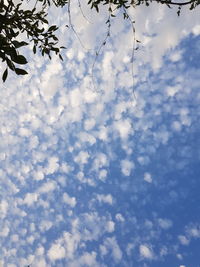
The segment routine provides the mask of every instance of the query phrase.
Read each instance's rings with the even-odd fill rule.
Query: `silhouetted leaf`
[[[55,25],[53,25],[47,30],[50,31],[54,31],[58,29],[59,28]]]
[[[7,67],[2,76],[2,78],[3,81],[4,83],[7,78],[8,74],[8,70]]]
[[[26,59],[23,55],[18,55],[12,58],[12,59],[15,63],[20,64],[27,64],[28,63]]]
[[[59,54],[59,58],[63,61],[63,56],[62,58],[61,54]]]
[[[36,54],[36,45],[34,45],[33,48],[33,53]]]
[[[13,43],[15,47],[16,48],[20,48],[20,47],[28,45],[28,43],[23,41],[21,42],[20,42],[16,40],[14,40]]]
[[[17,75],[24,75],[29,74],[23,69],[15,68],[15,71]]]
[[[15,67],[13,63],[10,59],[9,60],[7,56],[5,59],[6,59],[7,64],[10,69],[14,71],[15,69]]]

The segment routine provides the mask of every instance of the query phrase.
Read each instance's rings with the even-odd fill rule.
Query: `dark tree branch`
[[[161,1],[163,0],[159,1],[153,0],[155,2],[159,2],[163,4],[171,5],[175,5],[182,6],[191,4],[195,2],[195,0],[193,0],[185,2],[177,2],[165,1]]]

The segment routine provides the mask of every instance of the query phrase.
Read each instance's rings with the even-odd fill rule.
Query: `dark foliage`
[[[8,69],[14,72],[18,75],[24,75],[28,73],[23,66],[27,64],[27,60],[20,52],[20,48],[32,44],[33,53],[40,52],[42,56],[47,55],[51,60],[51,53],[56,53],[62,61],[60,50],[65,47],[58,47],[58,39],[55,34],[58,28],[57,25],[51,25],[46,31],[44,25],[48,25],[48,21],[47,19],[49,6],[54,5],[57,7],[62,7],[66,5],[70,5],[70,0],[51,0],[36,0],[35,8],[28,10],[24,10],[22,7],[24,0],[17,4],[15,4],[13,0],[0,0],[0,59],[6,64],[6,68],[2,76],[4,83],[8,75]],[[178,6],[177,14],[180,15],[181,7],[184,5],[188,5],[190,9],[194,9],[200,2],[200,0],[194,0],[186,2],[176,2],[165,0],[133,0],[129,1],[125,0],[89,0],[88,4],[91,8],[95,8],[98,13],[102,5],[108,5],[108,12],[114,17],[113,11],[117,9],[122,9],[124,14],[124,18],[126,18],[126,10],[131,7],[136,7],[144,4],[148,6],[153,2],[164,4],[170,7],[174,5]],[[36,8],[37,2],[41,2],[41,8],[38,12]],[[24,41],[21,41],[22,36],[25,36]]]

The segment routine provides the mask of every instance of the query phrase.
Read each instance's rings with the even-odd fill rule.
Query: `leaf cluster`
[[[60,52],[64,47],[58,47],[58,39],[55,33],[58,29],[57,25],[48,26],[48,7],[54,5],[57,7],[62,7],[68,4],[68,9],[70,9],[70,0],[36,0],[34,9],[23,10],[23,2],[28,0],[20,0],[20,3],[16,4],[13,0],[0,0],[0,59],[5,63],[6,67],[2,77],[4,82],[7,78],[9,69],[19,75],[24,75],[28,72],[23,68],[27,63],[27,59],[20,52],[22,48],[30,44],[33,44],[32,48],[34,55],[38,51],[43,56],[47,55],[51,59],[52,53],[58,55],[61,60],[63,60]],[[92,10],[93,8],[99,13],[101,5],[108,5],[109,18],[107,22],[108,28],[110,30],[110,18],[115,16],[114,11],[121,8],[125,19],[129,19],[127,11],[128,8],[143,5],[149,6],[153,2],[164,4],[170,7],[174,5],[179,7],[178,8],[177,14],[180,15],[181,7],[187,5],[191,10],[195,8],[200,4],[200,0],[190,0],[186,2],[182,2],[178,0],[178,2],[174,2],[171,0],[89,0],[88,4]],[[39,1],[42,7],[38,10],[36,7]],[[107,39],[110,31],[108,29]],[[24,39],[22,42],[22,35]],[[103,44],[106,43],[106,39]]]
[[[22,7],[23,0],[19,4],[15,5],[13,0],[6,0],[8,1],[1,0],[0,3],[0,57],[5,64],[6,64],[6,68],[4,72],[2,78],[4,82],[7,77],[8,73],[8,69],[15,72],[18,75],[24,75],[28,72],[20,66],[28,63],[26,58],[19,52],[21,48],[30,44],[33,43],[33,53],[36,53],[38,49],[42,56],[47,55],[51,60],[51,53],[58,54],[61,60],[60,48],[61,49],[65,47],[58,47],[58,39],[55,34],[58,28],[55,24],[45,29],[44,24],[48,25],[47,14],[47,4],[43,3],[42,9],[36,12],[36,7],[30,10],[24,10]],[[25,38],[26,41],[20,41],[23,33],[26,37]]]

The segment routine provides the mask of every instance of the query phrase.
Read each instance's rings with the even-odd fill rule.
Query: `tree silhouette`
[[[58,25],[52,25],[47,29],[43,26],[48,24],[48,7],[52,5],[58,8],[68,5],[68,9],[70,10],[70,0],[36,0],[34,8],[29,10],[22,7],[25,0],[21,0],[21,2],[17,4],[12,0],[0,0],[0,57],[6,66],[2,76],[3,81],[5,81],[8,75],[8,70],[14,71],[18,75],[24,75],[28,72],[20,66],[27,64],[27,60],[24,55],[20,54],[20,48],[32,44],[33,53],[35,54],[38,49],[42,56],[47,55],[51,60],[51,54],[55,53],[63,60],[60,53],[63,48],[58,46],[58,39],[55,34],[58,28]],[[180,16],[181,6],[189,6],[190,10],[194,9],[200,2],[199,0],[194,0],[183,2],[175,2],[167,0],[112,0],[89,0],[88,4],[91,9],[95,9],[99,14],[101,6],[106,5],[110,16],[115,17],[114,10],[121,9],[124,15],[124,19],[128,18],[126,10],[129,8],[144,5],[148,6],[153,2],[166,5],[169,7],[176,6],[178,7],[177,12]],[[40,2],[41,9],[36,8],[38,2]],[[25,36],[23,41],[21,41],[22,36]]]

